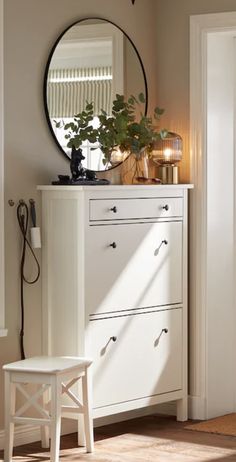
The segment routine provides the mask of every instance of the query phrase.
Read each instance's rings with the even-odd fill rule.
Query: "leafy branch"
[[[63,128],[67,132],[65,137],[68,141],[67,146],[71,148],[74,146],[77,150],[84,141],[88,140],[91,143],[98,142],[104,155],[103,163],[107,165],[110,161],[112,153],[117,147],[123,152],[134,153],[138,158],[144,149],[149,153],[152,151],[155,141],[159,138],[163,138],[168,134],[167,130],[158,131],[151,117],[145,116],[140,109],[141,105],[145,105],[145,98],[142,92],[137,97],[131,95],[126,102],[124,95],[117,94],[112,106],[112,115],[108,114],[105,110],[101,110],[101,114],[98,116],[99,122],[98,128],[93,128],[92,123],[94,116],[94,107],[93,103],[87,103],[85,108],[82,112],[75,115],[72,122],[65,124],[63,121],[55,122],[57,128]],[[156,106],[153,116],[155,121],[159,121],[164,110]],[[139,120],[137,120],[137,114],[139,108]]]

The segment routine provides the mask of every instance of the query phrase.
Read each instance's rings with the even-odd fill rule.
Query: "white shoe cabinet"
[[[41,186],[43,209],[42,240],[43,246],[43,341],[45,354],[54,355],[87,356],[93,358],[93,417],[100,417],[170,401],[177,400],[177,419],[187,420],[187,193],[191,185],[161,186],[130,186]]]

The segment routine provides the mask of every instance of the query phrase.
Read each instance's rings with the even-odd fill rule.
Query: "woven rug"
[[[222,416],[212,419],[188,425],[184,428],[193,431],[197,431],[210,433],[226,435],[231,436],[235,436],[236,438],[236,413],[226,415]]]

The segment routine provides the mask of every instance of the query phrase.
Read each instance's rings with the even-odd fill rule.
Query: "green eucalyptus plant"
[[[68,140],[67,147],[79,149],[82,143],[87,140],[91,143],[98,142],[104,155],[103,161],[105,165],[109,164],[112,153],[117,147],[122,152],[132,153],[138,158],[145,149],[147,153],[151,153],[155,142],[159,137],[164,138],[168,132],[165,130],[158,131],[151,117],[146,116],[140,110],[140,106],[145,104],[145,98],[142,92],[137,98],[131,95],[126,102],[124,95],[117,94],[112,106],[112,115],[108,114],[104,109],[98,117],[99,121],[99,127],[94,129],[91,123],[94,117],[94,108],[93,103],[87,103],[85,108],[81,113],[74,115],[72,123],[55,122],[58,129],[63,127],[66,132],[65,138]],[[160,116],[163,114],[164,110],[156,106],[153,117],[156,122],[160,120]],[[139,109],[139,118],[136,117]]]
[[[97,130],[92,127],[91,123],[94,117],[94,112],[93,103],[87,103],[85,108],[82,112],[77,114],[73,116],[73,121],[65,124],[63,120],[58,122],[54,120],[56,128],[63,128],[67,132],[65,135],[65,139],[68,140],[67,145],[70,149],[73,147],[77,149],[80,148],[82,143],[87,140],[91,143],[95,143],[97,140]]]

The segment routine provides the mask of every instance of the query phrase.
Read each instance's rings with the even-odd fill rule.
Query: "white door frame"
[[[194,190],[191,197],[190,218],[190,233],[191,237],[190,248],[190,364],[190,416],[195,419],[203,419],[207,418],[207,333],[207,261],[206,257],[207,215],[207,132],[206,124],[207,120],[207,35],[212,32],[224,32],[236,30],[236,12],[221,13],[190,16],[190,143],[191,181],[194,185]]]
[[[4,275],[5,271],[4,266],[4,101],[3,78],[3,27],[4,23],[3,18],[3,0],[0,0],[0,337],[7,334],[5,327],[5,280]]]

